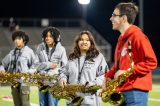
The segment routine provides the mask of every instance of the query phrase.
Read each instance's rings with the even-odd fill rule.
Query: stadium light
[[[78,0],[79,4],[89,4],[90,2],[90,0]]]
[[[82,26],[85,26],[85,23],[87,15],[87,6],[90,2],[90,0],[78,0],[79,4],[83,5],[82,6],[82,17],[83,21]]]

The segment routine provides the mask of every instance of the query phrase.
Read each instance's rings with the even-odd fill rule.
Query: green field
[[[159,106],[160,104],[160,84],[155,84],[153,85],[153,89],[154,90],[150,91],[149,96],[149,101],[148,106]],[[0,86],[0,106],[13,106],[13,101],[11,99],[7,100],[2,99],[2,97],[11,97],[10,88],[11,87],[6,86],[8,87],[4,87]],[[31,89],[30,100],[32,105],[30,106],[38,106],[38,92],[36,87],[31,87]],[[60,101],[58,106],[66,106],[64,101],[63,99],[61,100]],[[111,106],[110,104],[106,103],[102,103],[102,106]]]

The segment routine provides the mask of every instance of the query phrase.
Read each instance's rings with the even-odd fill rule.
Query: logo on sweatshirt
[[[121,56],[125,56],[127,52],[127,48],[123,47],[125,48],[122,49]]]

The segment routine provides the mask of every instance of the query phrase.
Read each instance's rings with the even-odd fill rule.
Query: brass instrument
[[[49,82],[53,84],[56,83],[51,81],[54,80],[58,80],[59,74],[55,74],[52,76],[47,75],[49,74],[43,74],[44,78],[39,78],[37,79],[36,77],[37,81],[36,79],[36,83],[38,86],[40,91],[43,92],[47,92],[49,89],[51,85],[44,82]],[[39,74],[39,73],[38,72],[38,74]],[[41,74],[40,73],[40,75],[41,75]]]
[[[46,74],[42,74],[36,73],[32,74],[28,73],[22,73],[21,77],[23,77],[23,82],[26,83],[30,84],[30,85],[34,84],[32,85],[38,85],[39,82],[43,82],[45,79],[45,81],[56,80],[58,79],[59,75],[56,74],[52,76],[50,76]]]
[[[130,62],[131,62],[130,68],[128,68],[126,72],[120,75],[117,79],[109,80],[106,79],[106,90],[102,92],[101,92],[100,96],[102,97],[102,101],[104,102],[108,102],[113,105],[120,105],[124,100],[124,98],[121,92],[116,91],[116,88],[124,83],[126,80],[132,73],[134,69],[134,63],[132,59],[131,50],[131,42],[128,42],[128,49],[130,58]]]
[[[34,73],[36,74],[24,73],[14,73],[4,72],[0,72],[0,78],[1,76],[0,82],[3,83],[9,82],[11,85],[11,86],[16,87],[21,83],[25,83],[31,85],[35,85],[41,87],[44,85],[43,82],[45,80],[47,81],[55,79],[53,80],[57,80],[59,75],[55,75],[51,76],[44,74]],[[20,82],[17,81],[17,79],[22,79],[22,81]]]
[[[88,86],[76,84],[67,84],[64,88],[62,87],[58,84],[54,84],[51,88],[49,88],[50,93],[51,91],[52,96],[60,99],[66,99],[70,101],[72,101],[70,102],[74,105],[72,106],[79,106],[83,100],[83,97],[77,96],[78,91],[79,92],[86,93],[94,93],[99,89],[102,87],[97,85],[92,86]]]
[[[20,83],[15,80],[16,78],[17,80],[20,76],[19,77],[19,73],[14,73],[4,72],[0,72],[0,78],[1,76],[0,82],[3,83],[7,83],[8,82],[12,85],[10,86],[17,87]]]

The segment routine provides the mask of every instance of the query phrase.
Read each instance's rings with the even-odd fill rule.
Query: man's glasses
[[[120,16],[124,16],[122,14],[118,15],[114,13],[113,12],[112,17]]]

